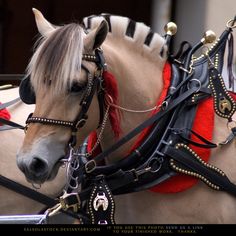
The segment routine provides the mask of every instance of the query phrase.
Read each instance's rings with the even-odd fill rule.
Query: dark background
[[[37,34],[38,34],[32,10],[32,7],[36,8],[41,11],[48,21],[56,25],[58,25],[73,22],[81,22],[83,17],[93,14],[108,13],[127,16],[136,21],[140,21],[150,25],[151,15],[151,10],[152,0],[121,0],[117,1],[105,0],[28,0],[0,0],[0,74],[23,74],[31,56],[33,51],[33,46],[37,38]]]

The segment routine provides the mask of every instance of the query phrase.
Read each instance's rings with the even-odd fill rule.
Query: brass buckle
[[[59,203],[58,203],[54,206],[51,208],[47,209],[46,214],[50,217],[55,215],[56,214],[61,210],[67,211],[70,208],[72,208],[74,212],[77,212],[80,207],[81,202],[78,194],[76,193],[70,193],[68,194],[65,190],[63,194],[59,199]],[[70,201],[67,199],[72,196],[75,197],[77,202],[73,203],[74,204],[69,204]]]
[[[146,167],[146,168],[138,170],[134,169],[131,170],[131,171],[133,174],[135,178],[134,180],[136,183],[139,179],[139,176],[151,171],[151,167]]]
[[[73,208],[73,211],[76,212],[77,212],[80,207],[81,202],[78,194],[76,193],[68,193],[65,191],[64,193],[59,199],[60,204],[62,209],[66,211],[67,210],[70,208]],[[71,197],[75,197],[77,202],[70,204],[68,200],[68,198],[70,198]]]

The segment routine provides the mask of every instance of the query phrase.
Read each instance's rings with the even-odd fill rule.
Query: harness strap
[[[49,207],[52,207],[58,203],[58,200],[53,199],[43,194],[25,186],[14,181],[1,175],[0,176],[0,185],[5,187],[5,188],[9,189],[26,197],[40,203],[45,205]],[[76,214],[71,211],[65,211],[61,209],[60,212],[61,212],[72,217],[77,219],[84,218],[86,217],[82,214],[76,213]]]
[[[177,163],[170,162],[171,165],[174,170],[183,174],[185,174],[193,176],[199,178],[209,186],[216,190],[223,190],[235,196],[236,196],[236,185],[231,182],[223,172],[219,169],[207,163],[206,163],[198,158],[196,158],[196,154],[188,147],[185,149],[168,146],[164,152],[166,155],[173,159]]]
[[[18,193],[24,196],[34,200],[48,206],[52,206],[56,204],[57,202],[57,201],[42,194],[38,192],[16,182],[1,175],[0,176],[0,184],[5,187]]]
[[[144,129],[149,126],[158,121],[182,102],[186,100],[188,98],[199,89],[195,87],[194,87],[192,88],[191,88],[185,92],[171,103],[169,105],[166,109],[159,112],[155,115],[150,118],[137,127],[109,148],[91,160],[86,163],[85,166],[81,167],[79,171],[84,171],[84,167],[87,173],[89,173],[93,172],[96,168],[97,163],[103,160],[107,156],[119,148],[127,142],[138,134]]]
[[[172,133],[177,135],[183,140],[190,144],[194,145],[198,147],[205,148],[216,148],[217,146],[217,144],[211,142],[200,135],[194,131],[190,129],[186,128],[182,129],[177,128],[173,128],[172,131]],[[197,137],[197,138],[203,142],[204,143],[198,143],[194,141],[190,140],[192,139],[187,138],[188,134],[189,133],[190,133]]]
[[[1,118],[0,119],[0,123],[5,124],[5,125],[0,127],[0,131],[14,129],[20,129],[24,130],[25,128],[25,127],[17,123]]]

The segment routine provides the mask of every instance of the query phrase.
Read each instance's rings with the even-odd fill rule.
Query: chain
[[[118,109],[121,110],[128,112],[135,113],[146,113],[151,111],[156,110],[161,107],[161,105],[159,106],[155,106],[152,108],[144,110],[136,110],[130,109],[114,104],[113,101],[112,97],[108,94],[105,96],[107,96],[106,100],[105,100],[108,106],[110,106]]]
[[[157,109],[158,108],[160,107],[158,106],[156,106],[152,108],[144,110],[135,110],[122,107],[114,104],[110,104],[110,106],[111,106],[124,111],[134,113],[146,113]]]
[[[89,151],[86,155],[87,157],[91,156],[95,149],[97,148],[101,141],[104,130],[108,119],[109,113],[110,105],[108,105],[105,113],[104,116],[103,123],[102,121],[100,132],[99,134],[96,142],[91,150],[92,151]]]

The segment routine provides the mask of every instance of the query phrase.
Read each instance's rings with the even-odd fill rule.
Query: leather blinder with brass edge
[[[199,179],[209,186],[210,187],[215,190],[220,190],[220,187],[208,180],[207,177],[204,176],[192,170],[184,165],[180,164],[180,163],[175,161],[174,159],[170,159],[170,167],[175,171],[179,173],[191,176]],[[177,149],[185,152],[186,153],[192,155],[190,156],[196,159],[199,163],[207,168],[212,170],[216,172],[222,176],[225,176],[225,173],[223,171],[216,167],[202,160],[190,147],[185,144],[181,143],[179,143],[175,145],[175,149]]]

